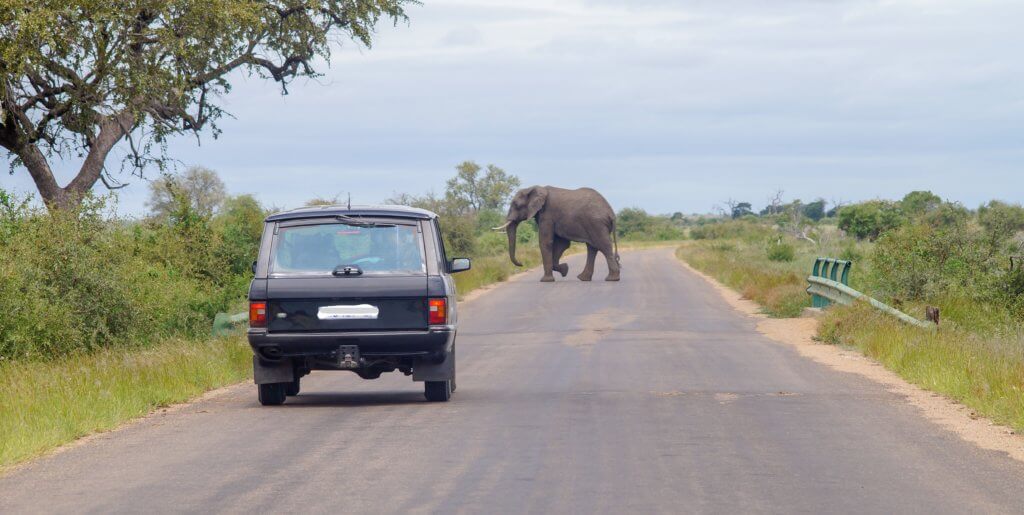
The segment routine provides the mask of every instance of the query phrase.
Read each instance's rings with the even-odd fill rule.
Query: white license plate
[[[351,305],[323,306],[318,309],[318,318],[321,320],[376,320],[379,315],[379,308],[366,304],[360,305]]]

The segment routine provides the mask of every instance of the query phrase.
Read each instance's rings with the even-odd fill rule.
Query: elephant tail
[[[614,255],[616,262],[621,266],[621,261],[617,245],[617,232],[615,220],[613,218],[612,225],[612,233],[614,248]]]

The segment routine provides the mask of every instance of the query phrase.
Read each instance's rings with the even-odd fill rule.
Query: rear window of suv
[[[409,224],[391,224],[374,226],[350,225],[343,223],[326,223],[313,225],[298,225],[279,228],[272,257],[270,274],[275,275],[329,275],[339,266],[356,265],[367,275],[426,275],[424,244],[418,226]]]

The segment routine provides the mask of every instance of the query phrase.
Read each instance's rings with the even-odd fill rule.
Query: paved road
[[[531,279],[508,284],[465,306],[459,344],[459,390],[451,404],[427,404],[418,385],[397,374],[367,383],[347,373],[315,373],[304,382],[304,393],[280,408],[259,408],[250,385],[171,414],[156,417],[36,463],[0,480],[0,512],[349,512],[582,513],[775,512],[942,513],[1024,511],[1024,466],[998,453],[982,451],[923,420],[912,407],[874,383],[804,360],[789,348],[758,335],[751,320],[731,310],[709,286],[677,265],[669,249],[626,253],[623,283],[538,283]],[[579,256],[569,261],[578,270]]]

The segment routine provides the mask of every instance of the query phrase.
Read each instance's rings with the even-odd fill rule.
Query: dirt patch
[[[991,420],[977,415],[972,409],[937,393],[926,390],[907,382],[895,373],[859,352],[817,342],[813,339],[817,335],[818,320],[813,318],[772,319],[762,314],[759,306],[716,280],[682,261],[678,260],[684,268],[705,280],[718,291],[725,301],[737,310],[757,320],[757,330],[770,339],[792,346],[803,356],[842,372],[857,374],[884,385],[888,391],[900,395],[917,408],[926,419],[983,449],[1007,453],[1013,459],[1024,462],[1024,436],[1018,435],[1009,427],[996,424]]]
[[[563,338],[562,343],[569,346],[581,348],[588,353],[594,345],[598,343],[604,335],[635,320],[635,315],[627,314],[616,314],[606,310],[583,316],[579,321],[580,329],[569,334]]]

